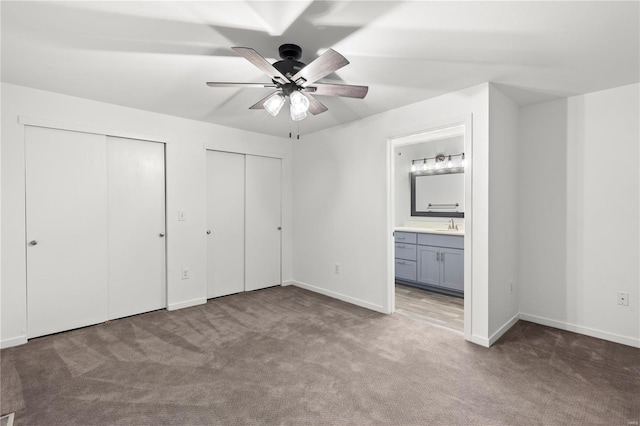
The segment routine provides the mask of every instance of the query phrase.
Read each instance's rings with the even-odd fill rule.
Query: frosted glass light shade
[[[296,111],[294,107],[292,105],[290,108],[290,115],[292,120],[294,121],[298,121],[302,120],[307,117],[307,112],[304,110]]]
[[[307,115],[307,111],[309,107],[309,101],[306,96],[301,93],[296,91],[289,95],[290,101],[290,107],[291,119],[294,121],[298,121],[304,119]]]
[[[284,96],[280,94],[271,97],[263,104],[264,108],[270,115],[275,116],[279,113],[281,109],[285,102]]]

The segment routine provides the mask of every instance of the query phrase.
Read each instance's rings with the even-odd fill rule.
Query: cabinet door
[[[440,267],[438,259],[439,248],[430,246],[417,246],[418,267],[417,276],[417,281],[423,283],[431,285],[439,285]]]
[[[92,134],[25,126],[26,154],[26,212],[27,234],[27,263],[28,339],[39,336],[99,323],[107,320],[108,275],[107,254],[107,184],[106,137]]]
[[[458,291],[464,291],[464,250],[458,249],[440,248],[441,266],[441,286]]]

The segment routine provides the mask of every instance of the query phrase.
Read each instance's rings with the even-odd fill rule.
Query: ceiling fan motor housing
[[[284,75],[290,78],[307,65],[299,61],[301,56],[302,50],[298,45],[292,44],[284,44],[279,47],[279,53],[281,60],[274,63],[273,66]]]

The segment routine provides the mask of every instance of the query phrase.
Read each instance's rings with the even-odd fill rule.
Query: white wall
[[[464,138],[460,136],[451,138],[441,139],[418,143],[410,145],[403,145],[396,148],[394,154],[394,172],[395,198],[394,202],[395,206],[395,226],[402,226],[405,221],[412,221],[445,222],[449,220],[448,218],[429,217],[419,216],[411,216],[411,202],[410,179],[411,161],[415,159],[428,158],[432,158],[441,153],[446,155],[453,154],[459,154],[464,152]],[[417,167],[421,166],[421,163],[416,163]],[[459,219],[455,222],[461,222],[463,219]]]
[[[634,84],[603,91],[525,107],[520,110],[520,192],[519,205],[520,227],[520,302],[521,318],[634,346],[640,346],[640,273],[639,266],[640,250],[639,219],[640,215],[639,132],[639,84]],[[617,306],[617,291],[630,292],[629,307]]]
[[[489,332],[492,344],[517,321],[519,312],[518,293],[518,231],[519,227],[518,204],[518,106],[494,86],[489,86],[489,132],[490,148],[489,171],[489,201],[490,205],[489,218],[489,248],[490,252],[489,277]]]
[[[294,145],[294,179],[293,188],[294,226],[294,280],[301,286],[383,312],[390,312],[390,298],[388,284],[392,254],[389,250],[392,230],[389,224],[392,206],[388,206],[390,165],[392,160],[389,138],[415,133],[431,128],[433,123],[473,115],[473,160],[472,175],[474,196],[473,213],[473,257],[471,266],[473,279],[472,340],[488,345],[488,161],[488,83],[428,100],[305,136]],[[340,264],[340,274],[333,273],[335,263]]]
[[[2,84],[2,179],[2,210],[1,341],[3,346],[24,343],[26,334],[26,297],[24,143],[24,126],[17,123],[19,115],[65,123],[76,123],[89,126],[122,136],[149,138],[167,142],[166,154],[167,204],[167,255],[168,304],[171,309],[202,303],[206,300],[206,267],[205,262],[206,200],[205,145],[209,148],[283,158],[283,281],[291,280],[291,142],[287,139],[267,136],[179,118],[122,107],[8,84]],[[180,278],[181,267],[190,267],[191,278],[185,281]],[[187,221],[177,222],[177,210],[186,211]]]

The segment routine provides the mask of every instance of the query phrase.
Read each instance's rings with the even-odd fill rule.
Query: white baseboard
[[[305,283],[293,280],[290,280],[287,285],[292,285],[333,298],[381,313],[388,314],[381,305],[374,304],[369,302],[339,293],[325,289]]]
[[[288,281],[283,281],[281,285],[282,286],[286,286],[295,285],[296,282],[292,280],[286,280]]]
[[[25,335],[21,335],[23,336],[19,336],[12,338],[0,341],[0,348],[4,349],[5,348],[21,345],[27,343],[27,336]]]
[[[508,331],[511,327],[517,323],[520,318],[520,314],[516,313],[514,316],[503,325],[494,333],[490,336],[488,340],[489,346],[493,345],[500,337]]]
[[[525,313],[520,313],[520,319],[531,322],[543,325],[577,333],[634,347],[640,348],[640,339],[616,334],[569,323],[559,321]]]
[[[197,298],[190,300],[176,303],[168,304],[167,309],[169,311],[171,311],[190,307],[204,304],[208,303],[206,298]]]
[[[471,335],[469,341],[476,344],[487,348],[490,347],[489,339],[479,336],[475,335]]]

